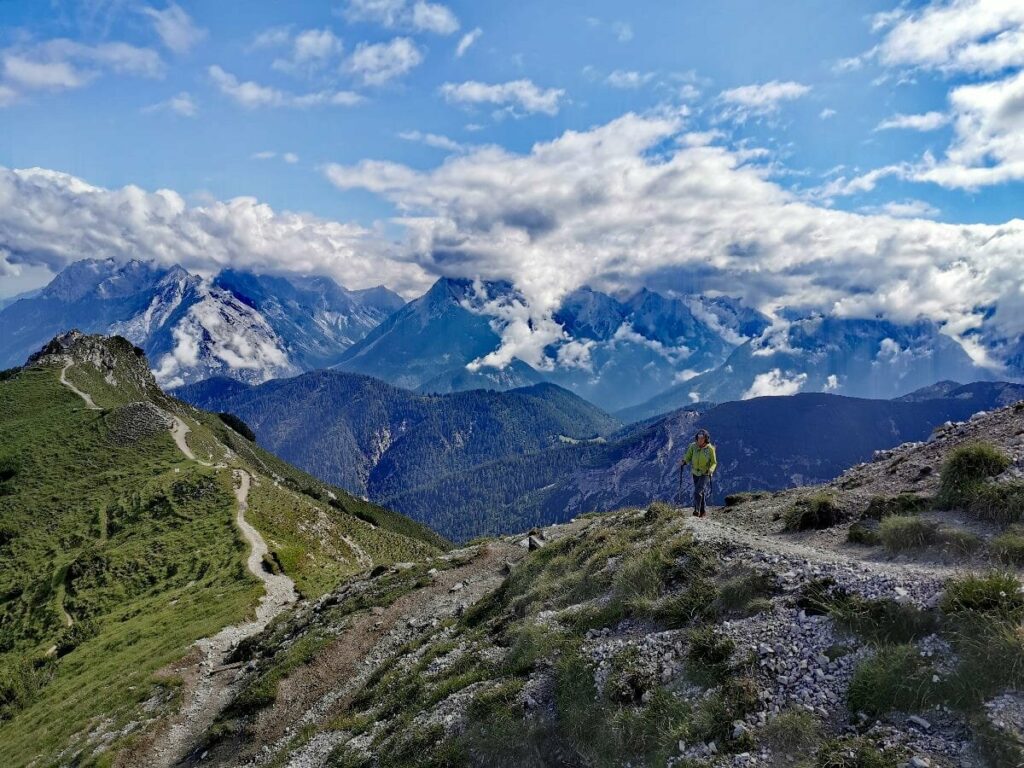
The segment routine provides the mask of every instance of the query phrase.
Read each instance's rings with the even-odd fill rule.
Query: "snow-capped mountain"
[[[890,399],[943,380],[972,381],[993,380],[993,372],[976,364],[957,341],[943,334],[937,325],[925,319],[905,325],[879,319],[860,319],[819,316],[795,321],[783,327],[773,327],[735,349],[721,366],[669,389],[645,403],[617,414],[626,421],[642,419],[699,401],[724,402],[768,395],[789,395],[801,392],[828,392],[858,397]]]
[[[227,270],[211,279],[195,275],[176,265],[167,267],[140,260],[119,264],[111,260],[83,260],[70,265],[37,295],[19,299],[0,310],[0,366],[18,365],[53,334],[75,327],[87,332],[121,334],[146,351],[161,386],[172,387],[220,374],[255,383],[334,363],[342,352],[405,302],[385,288],[349,292],[328,278],[276,277]]]
[[[501,342],[499,321],[482,311],[486,302],[517,296],[509,283],[491,282],[478,285],[468,280],[442,278],[423,296],[410,303],[342,355],[337,367],[382,378],[393,384],[426,392],[447,392],[478,387],[508,389],[543,381],[556,383],[606,409],[616,409],[646,400],[682,379],[716,367],[751,333],[764,331],[769,319],[731,299],[669,298],[645,289],[623,301],[590,288],[582,288],[568,295],[554,316],[567,336],[547,350],[550,359],[562,359],[561,350],[570,342],[580,357],[571,364],[559,364],[541,371],[518,359],[503,369],[482,366],[470,371],[466,365],[497,349]]]

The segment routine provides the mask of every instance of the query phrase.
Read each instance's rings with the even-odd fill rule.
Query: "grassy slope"
[[[50,666],[51,679],[13,720],[0,724],[0,742],[7,766],[24,765],[37,755],[52,757],[80,731],[110,717],[114,726],[131,718],[136,704],[152,695],[153,672],[184,654],[190,642],[245,617],[263,589],[243,568],[244,547],[233,529],[234,504],[229,477],[184,460],[166,432],[125,448],[110,443],[102,412],[86,410],[80,399],[59,384],[56,368],[29,369],[0,386],[0,444],[5,455],[18,457],[10,494],[0,497],[0,521],[11,537],[0,559],[0,644],[0,663],[9,665],[26,655],[39,655],[58,640],[64,626],[56,595],[66,586],[65,608],[78,624],[94,623],[97,633]],[[100,525],[101,515],[108,519],[105,540]],[[122,527],[111,533],[111,517]]]
[[[129,375],[140,367],[127,348],[112,346],[120,361],[115,386],[89,364],[76,363],[66,377],[106,411],[87,410],[80,398],[59,383],[59,367],[30,367],[0,383],[0,465],[13,460],[15,475],[0,485],[0,749],[10,766],[24,765],[40,755],[45,766],[96,728],[109,733],[138,717],[138,704],[152,696],[159,684],[152,674],[185,654],[191,643],[251,614],[263,588],[244,568],[246,549],[233,524],[235,509],[230,472],[201,466],[184,458],[165,430],[127,446],[116,444],[110,429],[126,402],[148,399],[184,417],[191,429],[187,442],[198,457],[246,469],[254,476],[249,515],[302,593],[315,597],[364,567],[341,537],[347,536],[379,563],[431,555],[448,544],[420,525],[325,485],[257,448],[214,417],[166,397],[141,377]],[[71,649],[57,661],[45,654],[53,644]],[[77,623],[71,631],[65,628],[60,602]],[[30,668],[32,684],[12,687]]]

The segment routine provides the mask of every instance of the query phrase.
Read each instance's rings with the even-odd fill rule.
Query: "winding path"
[[[60,383],[69,389],[81,398],[85,403],[87,409],[92,410],[102,410],[92,399],[90,395],[79,389],[66,378],[66,372],[73,366],[73,361],[69,360],[62,369],[60,373]]]
[[[239,642],[262,631],[270,621],[298,599],[294,583],[287,575],[268,573],[263,566],[263,559],[269,549],[260,532],[245,519],[252,479],[250,473],[235,468],[236,523],[250,550],[247,560],[247,569],[264,584],[265,592],[257,607],[255,620],[226,627],[214,636],[197,640],[195,646],[201,655],[183,693],[184,704],[165,733],[156,733],[149,755],[141,756],[136,764],[150,768],[168,768],[187,756],[196,739],[212,725],[220,711],[229,703],[234,694],[234,678],[220,673],[228,655]],[[186,458],[203,466],[212,467],[211,463],[198,459],[188,445],[186,438],[191,429],[179,416],[168,414],[172,421],[170,432],[177,447]],[[65,374],[74,362],[69,360],[60,372],[60,383],[78,395],[89,410],[100,410],[91,397],[68,381]],[[71,620],[60,602],[64,621],[70,626]]]

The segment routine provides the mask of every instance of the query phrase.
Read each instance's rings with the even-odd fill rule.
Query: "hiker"
[[[706,429],[699,429],[696,434],[694,440],[688,447],[680,465],[680,485],[682,481],[684,468],[688,463],[691,467],[694,491],[694,516],[705,517],[707,512],[706,503],[706,495],[709,491],[713,475],[717,467],[717,461],[715,448],[711,443],[710,435]]]

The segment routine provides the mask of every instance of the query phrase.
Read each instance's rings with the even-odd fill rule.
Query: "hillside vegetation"
[[[804,766],[808,768],[897,768],[903,766],[1017,766],[1024,760],[1024,600],[1018,565],[1002,559],[1002,543],[1024,517],[1024,402],[939,429],[930,441],[883,452],[826,485],[733,497],[707,520],[662,503],[586,517],[519,536],[482,542],[439,558],[356,580],[292,612],[238,653],[249,666],[240,696],[206,735],[204,765],[289,766]],[[885,543],[848,542],[856,525],[906,519],[934,526],[944,535],[893,555]]]
[[[303,596],[315,597],[376,564],[427,557],[444,546],[442,539],[416,524],[323,483],[271,456],[227,426],[222,419],[165,396],[155,385],[140,351],[123,340],[69,335],[56,340],[25,368],[5,372],[0,383],[0,751],[5,766],[59,763],[81,765],[106,764],[112,754],[138,737],[155,717],[174,711],[182,695],[180,674],[157,673],[186,654],[192,642],[251,616],[264,588],[244,567],[248,549],[236,526],[236,472],[249,473],[254,486],[247,505],[249,520],[268,540],[267,568],[286,571]],[[198,461],[189,460],[171,438],[176,418],[187,430],[181,437]],[[93,409],[72,387],[91,400]]]

